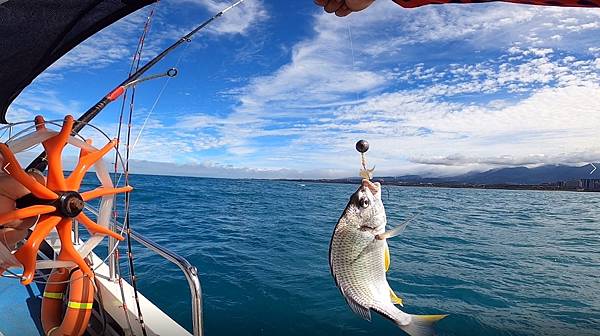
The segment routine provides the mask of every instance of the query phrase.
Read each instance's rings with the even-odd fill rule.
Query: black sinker
[[[364,153],[368,151],[369,147],[369,143],[365,140],[359,140],[356,144],[356,150],[360,152],[360,153]]]

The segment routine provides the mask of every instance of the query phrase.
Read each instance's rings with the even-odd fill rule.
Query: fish
[[[390,256],[387,240],[402,233],[410,220],[393,229],[386,231],[387,220],[383,203],[381,197],[381,184],[364,178],[359,188],[351,197],[342,215],[336,225],[329,245],[329,261],[330,269],[336,285],[352,310],[363,319],[371,321],[371,310],[390,320],[405,332],[412,336],[430,336],[435,334],[434,323],[448,315],[414,315],[406,313],[396,307],[396,304],[403,306],[403,300],[395,294],[388,283],[386,273],[390,265]]]

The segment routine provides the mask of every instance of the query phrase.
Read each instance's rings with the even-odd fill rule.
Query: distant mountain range
[[[387,177],[378,177],[379,179],[411,183],[455,183],[478,184],[495,184],[536,185],[550,183],[555,183],[561,181],[569,181],[583,179],[600,179],[600,163],[594,165],[599,168],[590,174],[595,168],[590,164],[578,167],[565,165],[546,165],[533,168],[521,167],[499,168],[490,170],[483,172],[476,172],[450,177],[422,177],[418,175],[411,175]]]

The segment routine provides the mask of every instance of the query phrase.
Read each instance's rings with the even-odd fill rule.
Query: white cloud
[[[418,157],[410,158],[411,162],[429,165],[454,166],[461,166],[466,167],[474,165],[487,167],[494,166],[534,166],[538,165],[558,162],[575,165],[596,162],[600,157],[600,149],[595,151],[563,153],[559,153],[551,155],[539,154],[532,154],[521,156],[506,155],[493,157],[470,157],[457,153],[452,155],[437,157]]]
[[[61,118],[68,114],[72,114],[80,111],[81,105],[79,101],[61,99],[59,92],[52,90],[43,90],[35,88],[26,90],[18,96],[16,100],[11,105],[8,110],[6,118],[9,122],[18,122],[28,120],[33,120],[33,116],[40,114],[45,115],[47,119]]]
[[[499,164],[574,162],[581,159],[597,157],[598,134],[591,125],[599,125],[600,95],[597,61],[592,55],[599,39],[590,37],[600,14],[591,11],[521,6],[518,11],[511,5],[442,6],[406,11],[386,2],[379,2],[370,10],[343,20],[327,15],[315,16],[315,35],[296,44],[292,49],[290,62],[269,75],[254,78],[245,87],[227,93],[238,96],[239,104],[227,118],[216,120],[199,115],[187,117],[179,124],[188,128],[213,127],[217,132],[216,136],[237,162],[254,167],[289,167],[306,170],[314,164],[345,174],[353,174],[357,163],[353,143],[364,136],[372,142],[371,159],[381,171],[393,172],[440,169],[422,165],[428,162],[434,166],[436,158],[460,157],[448,171],[462,171],[476,167],[482,169]],[[279,147],[262,152],[254,146],[263,137],[285,138]]]
[[[79,69],[98,69],[103,68],[111,64],[131,59],[150,9],[143,9],[124,18],[91,37],[76,47],[61,58],[48,69],[52,72]],[[156,45],[146,46],[146,50],[150,53],[155,53]]]
[[[45,75],[37,79],[38,82],[49,81],[49,75],[54,80],[61,76],[61,72],[66,70],[99,69],[104,68],[112,64],[131,61],[144,25],[153,6],[149,6],[127,16],[99,32],[80,44],[61,58],[49,68]],[[145,41],[143,59],[148,60],[195,27],[200,23],[195,21],[186,27],[170,23],[173,16],[180,15],[183,10],[190,11],[189,4],[199,5],[208,10],[211,15],[217,13],[230,5],[231,1],[199,0],[178,0],[171,4],[158,4],[151,22],[151,29]],[[246,34],[260,23],[268,19],[268,14],[262,1],[254,0],[245,2],[214,21],[206,29],[214,35]],[[192,6],[192,10],[196,7]]]
[[[210,32],[217,35],[226,34],[247,34],[250,29],[269,18],[269,15],[262,0],[253,0],[251,1],[245,1],[235,8],[229,11],[224,15],[216,20],[211,26],[207,27]],[[179,0],[175,2],[198,4],[205,8],[211,13],[216,14],[233,4],[235,1],[211,0]]]
[[[151,119],[133,154],[141,172],[156,172],[158,168],[204,176],[299,177],[323,177],[355,175],[359,161],[352,145],[359,137],[371,141],[369,160],[377,166],[378,173],[388,174],[409,172],[454,173],[503,165],[554,163],[583,163],[600,159],[597,145],[600,136],[594,127],[600,124],[600,60],[597,45],[600,40],[599,13],[587,10],[536,7],[499,4],[428,7],[407,11],[389,2],[378,2],[367,11],[343,20],[330,15],[317,15],[314,19],[314,34],[296,43],[291,49],[289,62],[271,73],[241,81],[243,86],[223,92],[238,101],[226,117],[209,116],[200,113],[179,118],[175,125],[168,126],[157,119]],[[230,12],[211,28],[213,35],[246,34],[269,17],[262,1],[250,1]],[[192,2],[214,12],[226,7],[226,2],[181,0],[186,3]],[[18,107],[33,111],[42,102],[27,96]],[[58,112],[76,107],[50,99],[51,110]],[[154,36],[160,41],[173,34],[173,26]],[[75,56],[84,63],[91,58],[83,49]],[[118,48],[111,52],[115,59],[125,57]]]
[[[298,170],[281,168],[279,169],[263,169],[240,167],[212,163],[208,162],[181,164],[167,163],[138,160],[131,160],[131,172],[135,174],[149,174],[179,176],[215,177],[222,178],[260,178],[265,179],[288,178],[313,178],[317,176],[323,178],[333,178],[338,177],[340,172],[335,171],[313,170]]]

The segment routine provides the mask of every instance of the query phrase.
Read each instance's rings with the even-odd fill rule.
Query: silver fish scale
[[[330,261],[332,270],[336,283],[346,297],[352,299],[365,308],[372,307],[377,301],[390,300],[388,285],[385,277],[384,252],[387,242],[380,240],[376,240],[371,232],[356,230],[345,225],[341,222],[334,234],[331,245]]]
[[[361,212],[353,203],[352,199],[346,208],[336,227],[330,244],[329,259],[331,271],[336,283],[352,310],[366,320],[371,320],[370,308],[399,324],[404,325],[410,323],[411,316],[405,313],[395,307],[391,300],[390,293],[390,288],[386,278],[384,255],[388,243],[384,240],[375,239],[375,234],[381,234],[385,229],[385,216],[382,224],[374,223],[375,214],[384,211],[382,201],[373,199],[371,209]]]

